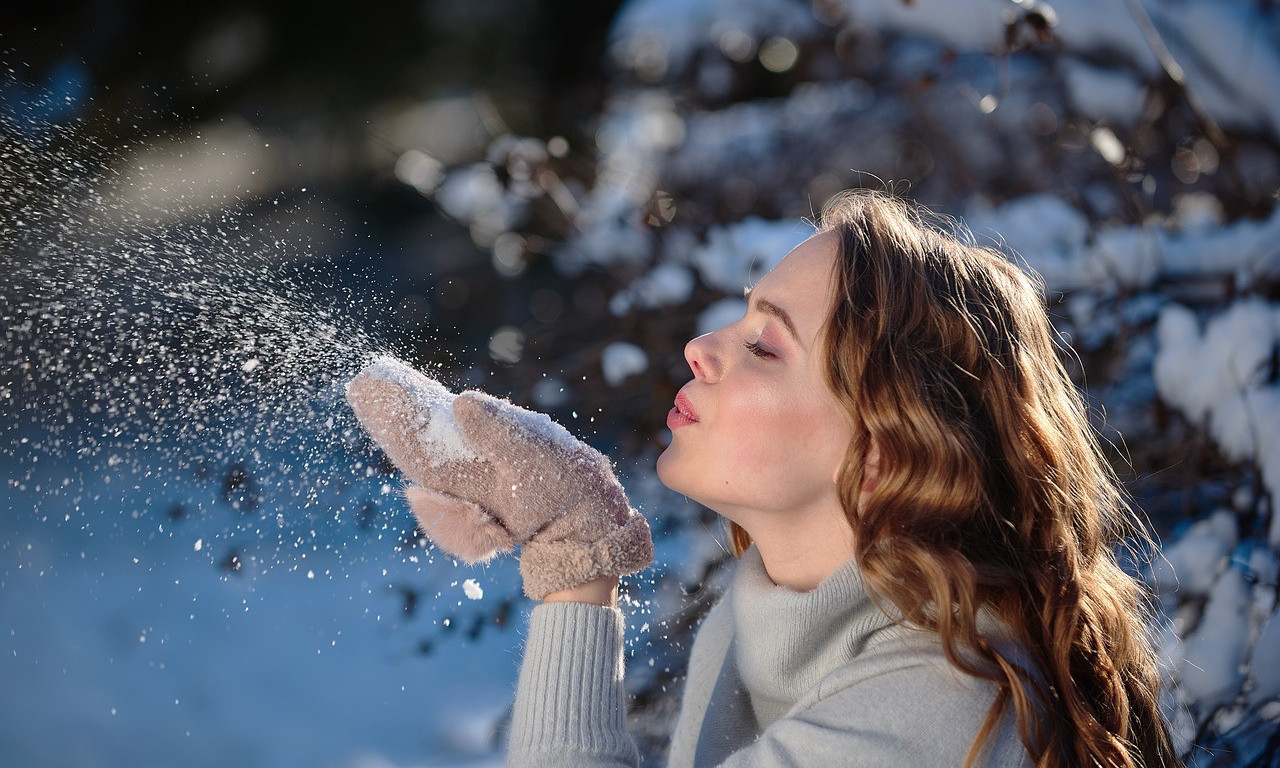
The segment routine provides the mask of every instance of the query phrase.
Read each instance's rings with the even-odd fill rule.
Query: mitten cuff
[[[634,573],[648,566],[653,561],[653,545],[649,528],[644,516],[633,512],[622,526],[614,529],[604,538],[590,542],[569,540],[531,541],[522,546],[520,565],[525,594],[534,600],[541,600],[548,594],[582,584],[603,576],[613,576]]]

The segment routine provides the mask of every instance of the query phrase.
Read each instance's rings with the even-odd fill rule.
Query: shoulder
[[[966,755],[998,694],[996,683],[957,670],[948,660],[935,634],[896,625],[886,630],[859,655],[825,676],[805,700],[799,701],[788,717],[825,729],[847,731],[853,739],[869,739],[925,765],[941,756]],[[1030,766],[1029,757],[1017,734],[1016,720],[1011,712],[1005,712],[989,745],[988,764],[1000,766]]]

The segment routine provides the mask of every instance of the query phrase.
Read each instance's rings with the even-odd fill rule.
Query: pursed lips
[[[676,395],[674,405],[667,415],[666,421],[668,428],[673,431],[699,422],[696,412],[687,396],[681,392]]]
[[[687,396],[681,391],[675,397],[674,407],[680,414],[693,421],[697,421],[698,419],[696,411]]]

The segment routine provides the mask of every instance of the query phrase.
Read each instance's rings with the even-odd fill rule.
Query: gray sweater
[[[960,766],[996,694],[993,684],[965,675],[948,664],[936,635],[897,625],[870,601],[855,563],[846,563],[810,592],[798,593],[771,582],[755,547],[741,557],[730,590],[705,619],[692,650],[682,706],[669,753],[670,767],[779,768],[797,766]],[[618,610],[577,603],[551,603],[534,608],[517,690],[507,766],[586,768],[638,765],[638,753],[626,729],[623,671],[623,617]],[[1028,766],[1032,764],[1016,733],[1012,716],[1006,716],[980,764],[998,766]]]

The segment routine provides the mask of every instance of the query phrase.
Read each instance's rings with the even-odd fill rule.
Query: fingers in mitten
[[[544,415],[532,412],[480,392],[468,391],[461,394],[454,400],[453,411],[460,430],[471,445],[494,466],[495,476],[489,502],[502,512],[503,521],[518,542],[533,536],[580,499],[584,489],[599,486],[602,472],[617,485],[603,456],[571,435]]]
[[[421,418],[404,389],[363,371],[348,384],[346,397],[361,425],[380,446],[389,438],[393,438],[408,424],[412,424]]]
[[[363,372],[355,377],[348,388],[348,399],[360,423],[395,465],[413,482],[463,496],[472,496],[476,490],[489,486],[491,471],[478,455],[450,443],[448,432],[457,432],[451,424],[432,425],[432,395],[451,399],[447,390],[437,382],[410,371],[416,378],[408,382],[416,389],[411,389],[396,380]],[[461,436],[454,434],[453,438],[459,446],[463,445]]]
[[[486,562],[495,555],[513,550],[513,538],[502,524],[478,505],[470,501],[424,487],[410,486],[406,491],[406,498],[421,528],[442,550],[468,563]]]
[[[581,464],[583,456],[597,457],[599,453],[577,439],[564,428],[544,414],[528,410],[478,391],[470,390],[458,395],[453,404],[453,411],[460,430],[469,443],[483,455],[509,460],[519,458],[534,464],[544,464],[549,461],[553,466],[561,468],[567,463]]]
[[[431,409],[415,397],[406,387],[363,371],[348,386],[347,397],[358,420],[377,444],[400,469],[419,482],[425,478],[416,477],[419,468],[426,469],[437,463],[418,436],[429,425],[431,418]]]

